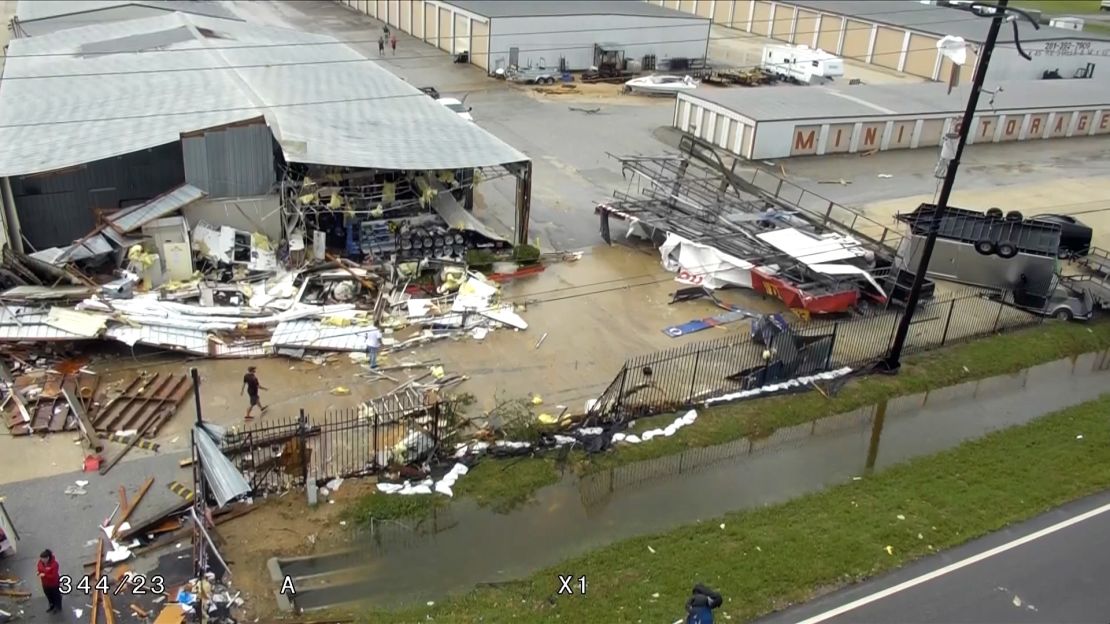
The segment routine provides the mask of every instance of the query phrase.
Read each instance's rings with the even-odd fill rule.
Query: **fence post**
[[[785,181],[782,178],[778,178],[778,184],[775,191],[774,195],[775,199],[780,197],[781,190],[783,185]]]
[[[951,299],[949,309],[947,316],[943,332],[941,341],[940,346],[945,346],[946,340],[954,310],[955,299]]]
[[[997,333],[998,325],[1004,305],[1004,300],[1006,295],[1004,292],[999,300],[998,306],[998,310],[992,331],[992,333]]]
[[[839,323],[834,322],[829,351],[824,366],[824,371],[828,371],[830,368],[833,351],[835,348],[838,336],[838,329]]]
[[[297,429],[299,440],[299,447],[301,459],[301,474],[303,482],[308,486],[309,461],[308,457],[307,438],[307,424],[306,415],[303,407],[299,413],[298,425]]]
[[[695,354],[695,360],[690,382],[690,388],[686,402],[686,404],[691,404],[693,401],[693,395],[696,382],[698,369],[700,360],[701,350],[699,349]]]
[[[626,362],[622,367],[620,374],[621,378],[614,408],[614,416],[620,417],[628,371],[628,363]]]
[[[381,467],[378,462],[379,455],[378,448],[378,428],[379,430],[378,414],[374,411],[371,425],[372,429],[373,449],[372,453],[373,455],[373,464],[375,471],[379,470]]]
[[[828,223],[831,217],[831,213],[834,206],[834,203],[830,200],[828,203],[828,207],[825,214],[822,225],[822,229],[828,229]]]

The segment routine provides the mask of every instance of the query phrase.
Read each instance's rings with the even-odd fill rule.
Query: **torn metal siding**
[[[144,203],[111,216],[107,220],[111,227],[118,232],[127,233],[138,229],[146,224],[175,212],[185,206],[204,197],[204,191],[190,184],[183,184]]]
[[[73,341],[90,339],[84,336],[53,327],[47,324],[49,314],[47,310],[18,306],[0,306],[0,341]]]
[[[274,164],[274,145],[271,130],[264,122],[248,125],[206,130],[201,135],[182,137],[186,181],[204,190],[212,197],[238,197],[268,194],[276,182],[276,172]]]
[[[353,326],[345,327],[325,326],[318,320],[293,320],[280,323],[276,328],[271,339],[271,344],[276,347],[297,348],[338,351],[365,351],[367,347],[366,339],[368,334],[373,328],[369,326],[361,327]]]
[[[200,460],[202,470],[208,486],[208,490],[214,497],[219,507],[223,507],[228,503],[251,492],[251,487],[248,481],[234,466],[228,458],[224,456],[211,436],[203,427],[195,426],[193,430],[194,441]]]

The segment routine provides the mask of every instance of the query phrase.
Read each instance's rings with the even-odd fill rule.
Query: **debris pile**
[[[328,172],[286,178],[277,209],[290,219],[280,227],[281,240],[220,223],[207,211],[205,220],[187,211],[206,194],[188,183],[142,204],[100,216],[100,223],[88,235],[68,246],[46,249],[27,255],[5,249],[0,277],[0,343],[36,343],[111,340],[130,346],[143,345],[208,357],[257,357],[277,354],[300,358],[331,352],[366,352],[369,334],[382,330],[384,352],[466,332],[480,340],[494,327],[528,328],[511,303],[500,300],[497,283],[544,270],[540,250],[530,245],[514,246],[491,232],[459,203],[476,180],[458,180],[451,172],[380,180],[368,172]],[[312,233],[312,249],[305,249],[306,232]]]

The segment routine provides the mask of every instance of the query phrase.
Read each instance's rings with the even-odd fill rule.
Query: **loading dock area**
[[[756,159],[938,147],[945,135],[958,129],[969,87],[955,88],[949,94],[947,85],[936,83],[908,85],[862,85],[842,87],[764,87],[757,89],[703,89],[678,95],[672,119],[672,126],[750,160]],[[995,143],[1110,134],[1110,85],[1085,80],[1044,82],[1031,80],[995,83],[993,96],[982,98],[969,143]]]
[[[969,84],[978,60],[977,50],[985,40],[990,20],[979,18],[967,11],[903,0],[645,0],[650,3],[713,19],[714,24],[777,40],[820,48],[842,57],[932,80],[948,80],[953,65],[937,51],[936,42],[945,35],[960,36],[972,45],[967,62],[960,70],[960,83]],[[1064,78],[1073,78],[1091,63],[1097,64],[1110,56],[1110,37],[1103,33],[1044,26],[1036,30],[1028,23],[1018,22],[1022,49],[1033,55],[1032,62],[1021,58],[1014,43],[1013,32],[1009,24],[1001,31],[999,43],[992,55],[988,80],[1021,80],[1041,78],[1045,72],[1057,71]],[[1110,73],[1094,71],[1094,81],[1110,81]]]

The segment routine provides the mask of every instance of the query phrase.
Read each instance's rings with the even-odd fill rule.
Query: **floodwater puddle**
[[[457,500],[433,522],[436,532],[396,541],[386,538],[360,545],[355,552],[316,561],[291,561],[285,572],[293,576],[325,573],[361,560],[360,578],[322,585],[296,593],[295,604],[306,611],[359,600],[387,608],[433,600],[480,585],[512,581],[617,540],[660,532],[686,524],[707,521],[725,513],[781,502],[917,457],[936,453],[997,430],[1019,425],[1056,410],[1095,399],[1106,391],[1110,374],[1109,352],[1051,362],[1016,374],[985,379],[905,397],[775,432],[769,438],[733,442],[621,467],[581,478],[569,477],[538,492],[533,503],[506,515],[479,508],[472,499]],[[552,576],[552,593],[558,590],[558,577]]]

